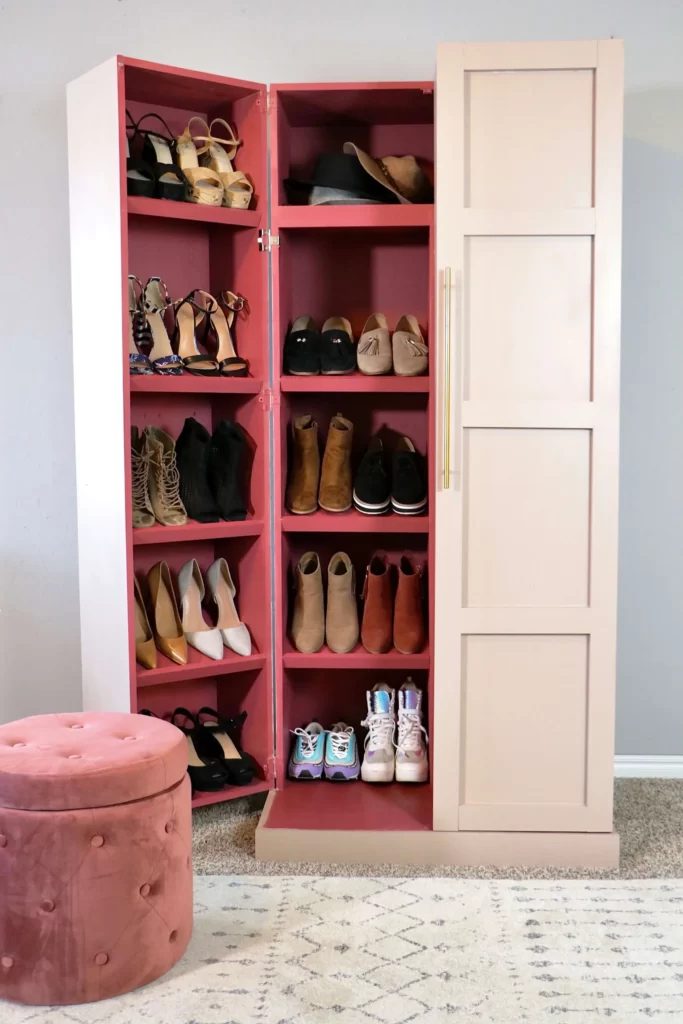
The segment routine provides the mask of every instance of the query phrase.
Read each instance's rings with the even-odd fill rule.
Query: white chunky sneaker
[[[422,723],[422,693],[409,676],[398,691],[398,741],[396,746],[395,767],[396,781],[403,782],[419,783],[428,781],[429,770],[427,752],[427,735]]]
[[[391,782],[394,776],[395,752],[394,736],[396,724],[395,713],[395,691],[386,684],[382,683],[374,686],[372,690],[366,693],[368,713],[366,719],[360,724],[368,730],[365,740],[365,751],[361,771],[362,781],[376,783]]]

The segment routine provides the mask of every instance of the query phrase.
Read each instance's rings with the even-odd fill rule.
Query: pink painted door
[[[435,726],[435,828],[445,830],[611,831],[616,612],[622,101],[622,43],[617,41],[574,43],[446,44],[439,47],[437,85],[437,290],[439,315],[438,448],[436,519]]]

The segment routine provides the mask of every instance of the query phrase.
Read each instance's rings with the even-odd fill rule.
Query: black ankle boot
[[[217,425],[211,440],[211,451],[208,470],[210,486],[220,515],[226,521],[241,521],[246,519],[247,511],[245,500],[243,496],[243,485],[242,480],[245,449],[245,435],[239,424],[224,419]]]
[[[207,430],[193,418],[186,418],[182,432],[176,442],[176,456],[178,469],[180,476],[180,493],[189,517],[199,522],[208,523],[218,522],[220,517],[218,509],[209,485],[208,472],[211,443],[211,437]]]

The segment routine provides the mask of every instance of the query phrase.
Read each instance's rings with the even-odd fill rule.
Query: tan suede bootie
[[[344,512],[352,507],[352,484],[351,455],[353,435],[353,423],[339,413],[331,418],[322,465],[319,493],[319,506],[329,512]]]
[[[318,506],[318,490],[320,475],[320,455],[318,445],[318,425],[311,415],[305,415],[292,419],[292,446],[290,470],[286,498],[286,508],[294,514],[308,514],[316,511]]]
[[[294,602],[292,625],[292,640],[297,650],[302,653],[314,653],[320,650],[324,642],[325,632],[324,609],[322,575],[318,555],[313,552],[307,552],[300,559],[295,569],[295,582],[296,592]]]
[[[330,650],[339,654],[349,653],[357,645],[359,634],[359,625],[355,581],[355,571],[348,555],[341,551],[332,556],[328,568],[328,579],[326,625],[326,642]]]

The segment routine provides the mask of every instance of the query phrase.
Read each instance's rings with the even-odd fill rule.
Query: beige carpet
[[[657,880],[519,881],[436,878],[203,876],[196,879],[194,936],[185,957],[172,971],[154,984],[118,998],[94,1004],[50,1009],[0,1004],[1,1024],[338,1024],[446,1024],[450,1021],[478,1024],[602,1024],[606,1019],[619,1024],[682,1020],[683,883]]]
[[[196,811],[194,818],[194,864],[196,873],[235,875],[311,875],[380,876],[435,876],[473,878],[683,878],[683,780],[623,779],[615,783],[615,826],[621,837],[621,864],[618,872],[610,871],[527,870],[523,869],[496,870],[451,868],[408,868],[391,864],[367,866],[325,865],[291,862],[274,864],[256,861],[254,855],[254,835],[264,798],[241,799]]]

